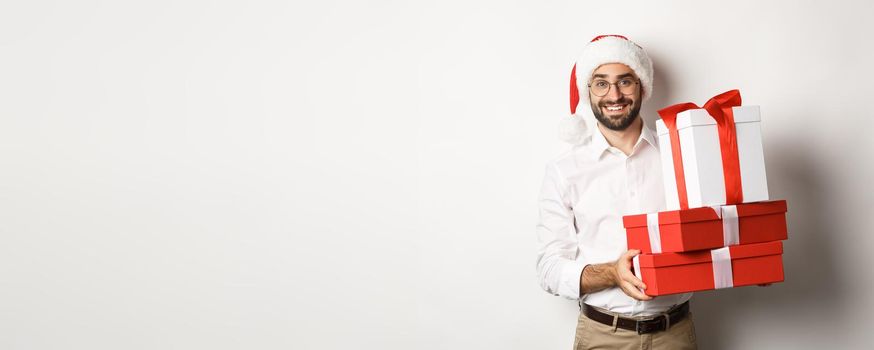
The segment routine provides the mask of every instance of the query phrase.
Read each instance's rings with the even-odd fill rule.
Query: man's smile
[[[602,106],[602,109],[611,114],[620,113],[624,113],[630,105],[629,103],[618,103],[616,104],[606,104]]]

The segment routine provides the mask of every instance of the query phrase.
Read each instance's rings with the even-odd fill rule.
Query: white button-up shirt
[[[647,301],[638,301],[628,296],[618,287],[580,296],[580,276],[585,265],[616,261],[628,248],[621,216],[657,212],[666,208],[657,140],[645,125],[630,155],[626,156],[623,152],[609,144],[596,125],[590,140],[575,146],[547,165],[546,172],[539,201],[540,219],[537,229],[538,242],[537,271],[541,285],[547,292],[571,299],[581,298],[584,303],[628,316],[643,316],[661,313],[673,306],[689,300],[691,293],[663,296]]]

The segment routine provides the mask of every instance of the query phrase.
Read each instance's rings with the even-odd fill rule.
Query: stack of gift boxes
[[[662,119],[656,123],[661,151],[661,159],[668,211],[623,216],[629,249],[638,249],[642,253],[633,259],[634,272],[647,286],[645,294],[652,296],[779,282],[783,281],[782,240],[787,239],[786,200],[769,200],[763,154],[758,106],[742,106],[739,91],[733,90],[714,97],[701,108],[691,103],[678,104],[658,111]]]

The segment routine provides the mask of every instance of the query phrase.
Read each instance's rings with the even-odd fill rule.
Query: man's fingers
[[[640,250],[629,250],[622,254],[622,258],[619,260],[630,264],[631,261],[633,257],[638,255],[640,254]]]
[[[629,296],[635,299],[644,301],[653,299],[651,297],[646,295],[641,290],[646,289],[646,285],[632,273],[631,268],[632,257],[640,254],[640,250],[628,250],[618,259],[615,265],[615,270],[618,286]]]
[[[630,270],[625,270],[620,272],[619,276],[621,280],[625,281],[640,289],[646,289],[646,285],[642,281],[642,280],[637,277],[630,272]]]
[[[630,283],[625,280],[622,284],[622,288],[625,293],[631,297],[635,299],[645,301],[653,298],[643,293]]]
[[[629,275],[627,281],[629,282],[636,287],[640,289],[646,289],[646,285],[641,280],[636,277],[632,275]]]

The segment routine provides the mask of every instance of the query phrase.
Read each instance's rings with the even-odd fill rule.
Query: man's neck
[[[641,134],[643,125],[642,120],[639,116],[632,123],[629,127],[623,130],[612,130],[598,123],[598,127],[602,134],[610,145],[618,149],[627,155],[630,155],[635,145]]]

